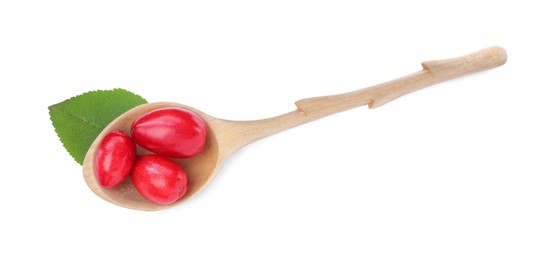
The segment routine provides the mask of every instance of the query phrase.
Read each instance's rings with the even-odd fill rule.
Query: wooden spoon
[[[422,62],[422,71],[371,87],[338,95],[318,97],[303,99],[296,102],[297,110],[278,116],[266,119],[250,121],[232,121],[220,119],[210,116],[196,109],[180,104],[163,102],[146,104],[133,108],[110,123],[98,136],[89,149],[84,161],[84,178],[90,189],[102,198],[117,205],[136,210],[158,210],[171,207],[188,199],[199,192],[211,179],[226,159],[239,149],[253,141],[296,126],[339,112],[364,105],[375,108],[403,95],[437,83],[467,74],[497,67],[505,63],[507,58],[505,50],[500,47],[490,47],[468,55],[450,59]],[[202,153],[192,158],[174,160],[184,168],[189,177],[189,189],[186,195],[175,203],[170,205],[158,205],[143,198],[135,189],[129,179],[112,189],[103,189],[97,183],[93,169],[93,162],[100,142],[106,134],[114,130],[118,129],[130,134],[130,127],[133,121],[149,111],[165,107],[180,107],[188,109],[196,113],[204,119],[208,126],[208,132],[205,149]],[[138,146],[137,154],[145,154],[150,153]]]

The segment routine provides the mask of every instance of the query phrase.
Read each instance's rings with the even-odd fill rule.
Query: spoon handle
[[[466,55],[454,58],[441,60],[434,60],[422,62],[423,69],[419,72],[377,85],[355,91],[337,95],[309,98],[300,100],[296,102],[298,108],[306,113],[325,114],[330,114],[349,109],[363,105],[367,105],[371,108],[375,108],[406,94],[435,84],[441,82],[471,73],[482,71],[500,66],[506,62],[507,56],[505,50],[500,47],[491,47]]]
[[[441,82],[475,72],[483,71],[503,65],[507,59],[506,51],[500,47],[491,47],[463,56],[449,59],[428,61],[422,62],[423,70],[397,79],[366,88],[341,94],[303,99],[296,102],[297,110],[275,117],[261,120],[247,121],[227,121],[221,126],[234,137],[227,147],[230,153],[255,140],[332,114],[360,106],[367,105],[371,108],[376,108],[392,100],[409,93],[432,85]]]

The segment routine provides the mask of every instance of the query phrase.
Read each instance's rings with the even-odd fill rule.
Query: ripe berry
[[[131,138],[121,131],[117,130],[107,134],[101,142],[97,151],[94,166],[94,170],[98,183],[104,188],[113,188],[129,176],[135,159],[136,151],[135,145]]]
[[[174,158],[186,158],[191,157],[199,153],[203,150],[207,132],[207,126],[203,119],[190,111],[182,108],[161,108],[145,114],[133,122],[131,128],[133,140],[139,145],[152,152],[162,156]]]
[[[171,204],[183,196],[186,192],[188,188],[188,179],[184,170],[177,164],[169,159],[156,155],[145,155],[137,159],[131,174],[131,179],[138,192],[144,197],[158,204]]]

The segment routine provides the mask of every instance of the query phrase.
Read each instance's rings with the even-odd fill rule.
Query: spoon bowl
[[[179,201],[185,200],[200,191],[208,182],[213,176],[220,164],[217,138],[213,130],[210,126],[215,119],[193,108],[181,104],[165,102],[160,102],[156,103],[151,103],[138,106],[124,113],[106,127],[95,140],[88,151],[84,161],[84,175],[86,182],[91,190],[104,199],[120,206],[136,209],[145,210],[157,210],[167,208],[174,205],[162,205],[154,203],[142,197],[134,187],[129,178],[112,189],[105,189],[99,186],[93,170],[94,161],[99,143],[110,132],[116,130],[121,130],[130,136],[130,131],[132,123],[144,114],[156,109],[170,107],[179,107],[192,111],[205,120],[208,126],[208,130],[204,150],[199,154],[191,158],[183,159],[171,159],[184,169],[188,176],[189,184],[189,189],[185,195]],[[137,145],[137,156],[149,154],[152,153]]]
[[[98,136],[90,147],[84,159],[83,170],[85,180],[90,189],[99,196],[109,202],[127,208],[139,210],[159,210],[171,207],[185,201],[197,193],[208,184],[224,161],[236,151],[242,147],[256,140],[305,123],[321,118],[325,116],[360,106],[367,105],[371,108],[375,108],[403,95],[437,83],[471,73],[493,68],[505,64],[507,57],[505,50],[500,47],[491,47],[467,55],[451,59],[422,62],[422,71],[371,87],[336,95],[303,99],[296,102],[297,109],[291,112],[267,119],[248,121],[230,121],[213,117],[191,107],[176,103],[165,102],[151,103],[138,106],[121,115],[108,125]],[[154,203],[142,197],[134,187],[129,178],[112,189],[105,189],[99,186],[95,176],[93,167],[98,147],[102,139],[110,132],[114,130],[120,130],[129,135],[132,123],[138,118],[153,110],[168,107],[180,107],[194,112],[206,122],[208,129],[204,150],[199,154],[191,158],[183,159],[172,159],[184,169],[188,176],[189,182],[189,188],[186,194],[175,203],[168,205],[162,205]],[[137,156],[152,153],[137,146]]]

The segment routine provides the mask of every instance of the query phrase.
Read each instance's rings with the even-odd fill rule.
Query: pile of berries
[[[97,181],[101,187],[108,189],[115,187],[129,177],[139,193],[148,200],[160,204],[171,204],[183,196],[188,191],[188,178],[186,172],[170,158],[190,158],[200,153],[204,148],[207,132],[207,126],[204,120],[191,111],[181,108],[161,108],[145,114],[134,121],[131,127],[131,137],[119,130],[112,131],[103,138],[97,151],[94,163],[94,170]],[[136,157],[136,144],[153,153]]]

